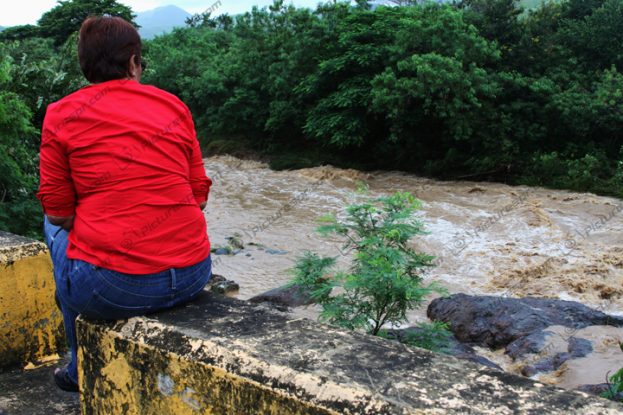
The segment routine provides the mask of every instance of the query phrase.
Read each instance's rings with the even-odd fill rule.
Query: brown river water
[[[348,265],[348,256],[340,254],[341,240],[323,238],[315,232],[317,217],[330,213],[342,215],[347,205],[399,191],[409,191],[422,201],[422,209],[418,214],[429,233],[413,240],[416,249],[436,256],[437,267],[426,273],[426,279],[439,281],[451,293],[485,294],[511,296],[539,296],[578,301],[611,314],[623,315],[623,200],[590,194],[523,186],[511,186],[495,183],[437,181],[399,172],[365,172],[328,166],[288,171],[272,171],[263,163],[226,156],[218,156],[205,159],[206,171],[214,182],[206,212],[208,230],[213,247],[228,245],[227,238],[238,234],[246,248],[236,255],[213,255],[214,271],[241,285],[236,297],[246,299],[287,282],[296,257],[308,250],[331,256],[341,255],[337,264]],[[617,340],[623,341],[623,330],[605,327],[592,329],[591,335],[605,346],[584,359],[606,359],[610,371],[623,365],[623,355],[618,348]],[[606,372],[585,370],[577,373],[570,367],[540,380],[570,387],[582,383],[603,383]],[[499,352],[485,355],[512,372],[513,364]],[[425,307],[410,314],[410,323],[426,320]],[[317,311],[313,306],[296,312],[313,318]]]

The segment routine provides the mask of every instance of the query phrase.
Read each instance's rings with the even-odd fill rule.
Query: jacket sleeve
[[[70,171],[67,152],[65,147],[59,138],[51,128],[49,121],[50,118],[47,113],[43,123],[40,153],[40,184],[37,196],[41,203],[45,214],[54,216],[65,217],[74,215],[76,203],[76,195]]]

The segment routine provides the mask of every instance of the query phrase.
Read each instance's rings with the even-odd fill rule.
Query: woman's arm
[[[66,149],[56,133],[57,128],[49,123],[50,117],[47,113],[43,123],[40,153],[40,183],[38,197],[45,213],[53,224],[55,223],[49,218],[58,218],[58,223],[62,222],[64,226],[72,227],[75,211],[76,197]],[[48,113],[55,111],[49,106]]]
[[[201,209],[202,210],[206,207],[209,191],[212,184],[211,179],[206,174],[200,147],[197,139],[193,121],[190,113],[188,110],[187,121],[188,129],[191,135],[191,150],[189,162],[189,179],[195,200]]]
[[[52,225],[59,226],[67,231],[70,231],[73,226],[74,218],[74,216],[64,217],[55,216],[47,215],[47,217],[49,221]]]

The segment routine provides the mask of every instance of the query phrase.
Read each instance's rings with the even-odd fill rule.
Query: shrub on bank
[[[382,335],[381,329],[386,325],[399,325],[407,322],[407,312],[421,306],[428,295],[435,292],[445,293],[444,289],[435,283],[425,283],[421,274],[423,270],[432,266],[434,257],[414,250],[410,244],[411,238],[425,233],[421,222],[414,217],[414,213],[421,205],[411,194],[398,192],[390,196],[377,198],[367,203],[348,206],[346,210],[346,219],[340,220],[334,216],[325,216],[320,219],[321,225],[317,230],[324,235],[333,235],[345,239],[341,249],[341,255],[352,255],[352,264],[345,270],[335,269],[337,257],[322,257],[309,251],[299,258],[294,269],[295,278],[290,282],[309,294],[322,308],[320,319],[334,325],[354,330],[364,330],[373,335]],[[411,344],[434,349],[441,349],[444,336],[438,334],[448,329],[438,325],[427,325],[421,338],[409,337]]]

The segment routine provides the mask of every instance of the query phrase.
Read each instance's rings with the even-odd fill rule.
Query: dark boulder
[[[589,340],[575,337],[566,338],[551,331],[543,330],[515,340],[506,346],[506,354],[514,360],[526,359],[531,360],[530,356],[542,356],[536,362],[532,361],[521,368],[521,373],[525,376],[531,377],[539,373],[550,372],[557,370],[562,364],[571,359],[584,357],[591,353],[593,349],[592,344]],[[567,351],[560,351],[560,346],[556,347],[552,347],[555,343],[551,341],[553,336],[560,336],[557,342],[566,342],[567,347]]]
[[[250,302],[257,303],[268,302],[278,306],[293,307],[308,305],[314,303],[312,297],[299,286],[295,285],[290,286],[286,285],[265,292],[249,299]]]
[[[427,312],[429,319],[449,323],[451,329],[459,341],[481,345],[495,349],[503,347],[520,338],[554,325],[570,327],[569,337],[573,336],[573,330],[595,325],[623,326],[623,318],[609,315],[590,308],[578,302],[529,297],[521,299],[489,296],[474,296],[463,294],[455,294],[448,297],[435,299],[429,306]]]
[[[514,360],[520,359],[532,354],[540,354],[547,353],[552,344],[551,339],[552,336],[559,336],[559,341],[565,341],[567,344],[567,352],[570,358],[578,358],[585,357],[593,351],[593,347],[591,341],[582,338],[562,336],[551,331],[544,330],[535,332],[515,340],[506,346],[505,353]]]
[[[592,342],[586,339],[574,337],[570,337],[568,341],[568,352],[572,358],[581,358],[586,356],[593,352],[593,347]]]
[[[555,353],[553,356],[548,356],[540,360],[535,363],[524,366],[521,370],[522,375],[529,377],[533,376],[539,373],[550,372],[557,370],[561,365],[571,358],[570,354],[566,352]]]
[[[234,252],[228,247],[217,247],[219,248],[213,248],[210,252],[216,255],[230,255]]]
[[[546,345],[546,338],[554,333],[547,331],[539,331],[517,339],[507,345],[505,353],[513,359],[515,360],[523,357],[529,354],[536,354],[541,352]]]
[[[586,339],[574,337],[568,337],[549,331],[545,330],[532,333],[529,335],[515,340],[506,346],[506,354],[516,361],[523,359],[531,361],[521,368],[521,373],[525,376],[531,377],[539,373],[551,372],[557,370],[564,363],[570,359],[585,357],[593,351],[592,343]],[[566,352],[560,349],[566,342]],[[532,360],[536,355],[539,360]],[[558,336],[557,342],[552,338]],[[560,345],[555,347],[556,342]]]
[[[601,383],[603,384],[583,385],[576,388],[576,389],[589,394],[593,395],[600,396],[610,390],[610,388],[613,386],[606,383]],[[606,395],[606,398],[619,403],[623,402],[623,392],[619,392],[613,395],[611,394]]]
[[[493,362],[478,354],[470,345],[462,343],[453,336],[450,336],[447,340],[447,347],[442,348],[440,352],[451,355],[460,359],[471,361],[498,370],[503,370],[500,366]],[[397,329],[389,330],[387,334],[387,338],[404,342],[408,336],[415,333],[416,334],[422,331],[422,329],[415,327],[410,327],[403,329]]]
[[[609,389],[609,385],[607,383],[603,383],[601,384],[597,384],[581,385],[576,388],[577,390],[594,395],[598,396],[605,392]]]
[[[559,352],[545,357],[532,364],[528,364],[521,369],[522,374],[529,377],[539,373],[550,372],[557,370],[564,363],[568,360],[572,359],[585,357],[593,351],[592,343],[589,340],[575,337],[571,337],[567,339],[567,352]],[[534,353],[548,353],[547,345]],[[547,333],[549,336],[554,334],[550,332],[539,332],[542,333]],[[518,342],[516,341],[510,344]]]

